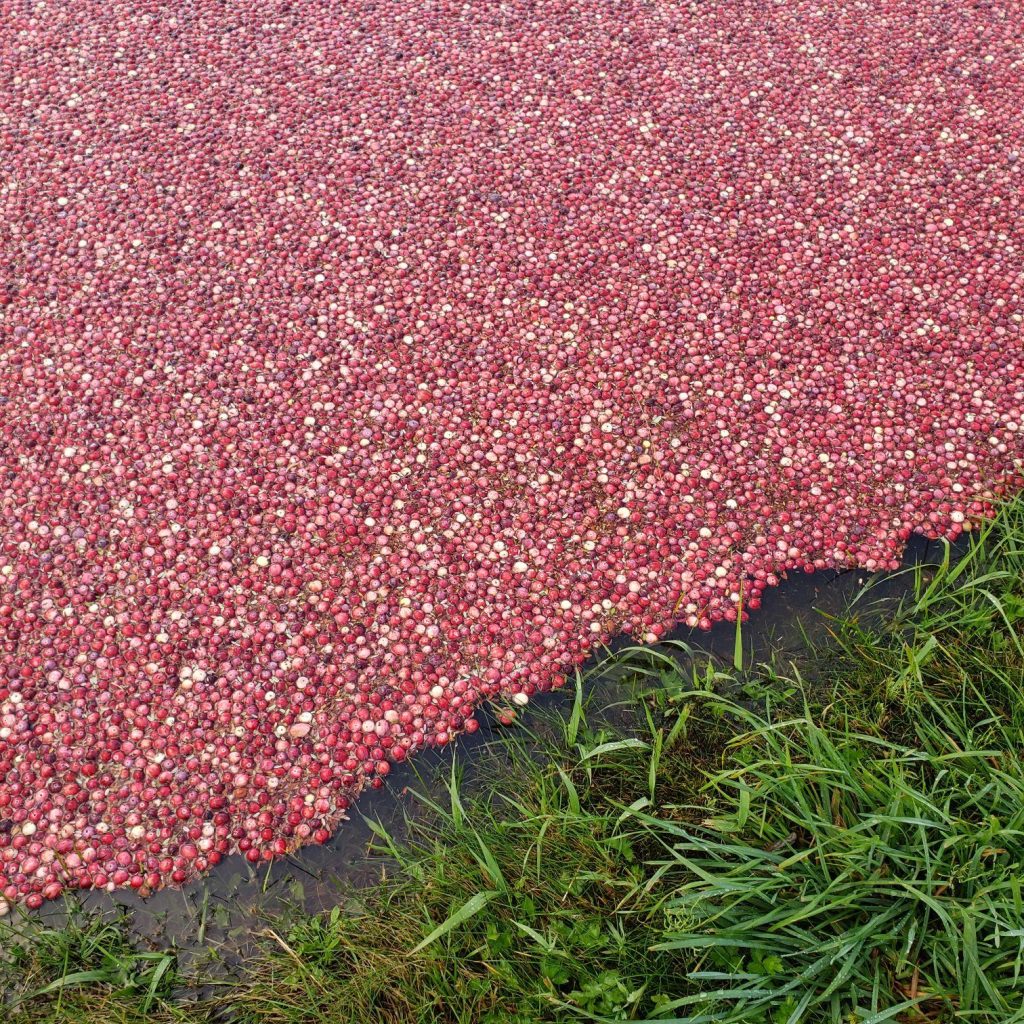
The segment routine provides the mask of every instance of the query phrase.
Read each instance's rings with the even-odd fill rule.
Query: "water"
[[[391,866],[385,859],[367,855],[373,834],[369,822],[378,822],[400,841],[407,830],[407,815],[416,815],[419,804],[409,796],[409,788],[438,793],[454,762],[470,790],[485,747],[503,728],[486,711],[480,715],[480,729],[439,750],[428,750],[392,771],[383,789],[364,794],[348,821],[324,846],[309,846],[267,865],[250,865],[242,856],[231,856],[201,878],[180,889],[164,889],[144,899],[131,890],[81,893],[84,908],[128,913],[132,933],[141,947],[178,947],[182,973],[216,974],[238,970],[268,919],[299,909],[312,913],[340,904],[346,891],[375,884]],[[843,613],[869,580],[874,585],[861,615],[885,615],[912,587],[911,573],[871,574],[856,570],[795,574],[764,594],[762,608],[742,627],[747,664],[778,657],[799,661],[808,638],[813,642],[827,636],[828,616]],[[615,718],[624,711],[621,671],[610,670],[587,677],[588,705],[614,724],[629,724]],[[708,633],[681,629],[670,638],[687,642],[701,661],[711,656],[731,665],[735,638],[735,625],[721,622]],[[520,717],[533,726],[552,713],[568,716],[574,694],[568,689],[538,696]],[[935,563],[939,553],[937,544],[915,537],[904,554],[904,566]],[[66,919],[66,908],[59,900],[32,915],[56,927]],[[550,714],[538,717],[530,708],[542,708]],[[616,648],[633,642],[622,637]],[[685,657],[676,647],[673,656]]]

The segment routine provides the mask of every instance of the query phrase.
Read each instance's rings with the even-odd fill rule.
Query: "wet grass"
[[[670,645],[616,654],[632,728],[604,727],[581,682],[569,714],[511,730],[485,751],[486,769],[470,793],[454,769],[439,799],[427,799],[400,843],[378,826],[375,843],[383,870],[380,886],[350,893],[328,914],[254,923],[259,944],[244,977],[190,1004],[171,951],[138,952],[129,945],[123,923],[79,915],[67,929],[1,935],[0,983],[12,1024],[160,1021],[248,1024],[524,1024],[528,1022],[649,1020],[709,1024],[1024,1022],[1024,502],[1018,500],[983,529],[965,556],[912,572],[910,597],[881,617],[870,614],[871,591],[831,625],[832,639],[795,666],[743,666],[742,635],[727,667],[676,656]]]
[[[0,1004],[0,1019],[5,1021],[104,1022],[111,1024],[134,1024],[146,1021],[185,1021],[190,1019],[171,1003],[176,961],[173,952],[139,952],[130,943],[126,920],[74,913],[65,928],[42,927],[7,928],[0,935],[0,986],[6,1005]]]

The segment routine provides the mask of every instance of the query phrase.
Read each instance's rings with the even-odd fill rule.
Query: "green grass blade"
[[[500,894],[498,890],[489,890],[475,894],[411,950],[411,954],[419,953],[470,919],[478,913],[493,899]]]

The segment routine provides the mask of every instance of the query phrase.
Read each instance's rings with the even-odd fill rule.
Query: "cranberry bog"
[[[956,538],[1020,483],[1024,441],[1021,9],[1017,4],[556,2],[452,3],[0,2],[0,903],[36,907],[70,889],[153,891],[187,882],[235,853],[258,865],[329,840],[360,790],[381,785],[398,762],[478,729],[477,711],[491,699],[518,705],[561,684],[597,647],[623,634],[654,643],[677,627],[705,629],[757,613],[764,592],[789,571],[894,568],[910,536]]]

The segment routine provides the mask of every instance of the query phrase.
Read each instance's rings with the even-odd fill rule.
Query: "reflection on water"
[[[309,846],[267,865],[250,865],[242,856],[233,856],[182,889],[164,889],[143,900],[131,890],[82,893],[80,899],[85,908],[129,910],[139,945],[177,946],[181,970],[231,970],[241,962],[264,920],[296,907],[312,912],[338,905],[343,890],[374,884],[388,864],[366,855],[372,833],[367,819],[374,819],[400,840],[407,814],[415,814],[417,805],[408,795],[407,786],[423,790],[439,784],[455,761],[467,786],[471,787],[481,751],[501,727],[484,711],[478,733],[461,737],[444,749],[421,752],[413,763],[394,768],[382,790],[365,793],[351,819],[324,846]],[[771,655],[798,657],[807,639],[820,639],[827,633],[828,615],[842,612],[872,577],[861,571],[794,574],[763,596],[763,606],[742,629],[748,662],[764,661]],[[735,633],[733,624],[721,623],[708,633],[680,629],[670,638],[687,642],[702,660],[709,655],[731,664]],[[912,586],[910,573],[876,576],[864,614],[885,614]],[[616,672],[594,674],[587,682],[590,708],[605,709],[606,722],[624,698]],[[904,565],[928,564],[938,557],[938,545],[916,537],[905,550]],[[568,716],[573,698],[570,690],[537,696],[530,705]],[[56,902],[33,915],[57,926],[64,919],[63,903]],[[614,646],[621,647],[632,642],[624,637]],[[536,725],[528,708],[524,720]]]

